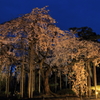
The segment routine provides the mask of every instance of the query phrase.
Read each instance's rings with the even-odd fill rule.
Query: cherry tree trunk
[[[43,65],[45,58],[41,60],[40,65],[41,76],[43,80],[43,85],[44,93],[47,95],[49,95],[51,91],[50,92],[49,80],[49,76],[51,68],[48,66],[47,70],[46,68],[44,72],[43,67]]]
[[[44,90],[46,95],[49,95],[50,93],[49,81],[49,77],[48,77],[49,75],[49,71],[46,71],[44,79]]]

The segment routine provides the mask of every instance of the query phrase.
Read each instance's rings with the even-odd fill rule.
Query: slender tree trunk
[[[33,98],[33,93],[35,89],[35,73],[34,60],[34,56],[35,56],[34,52],[33,43],[31,43],[30,48],[30,56],[29,67],[30,73],[29,71],[29,76],[28,80],[29,78],[28,85],[28,96],[29,98]]]
[[[30,84],[31,86],[30,81],[31,83],[30,78],[30,73],[29,71],[28,78],[28,96],[30,99]]]
[[[90,62],[87,62],[87,67],[88,75],[87,79],[88,91],[88,95],[90,98],[91,94],[91,80],[90,69],[91,71],[90,66]]]
[[[67,84],[68,78],[67,80],[67,75],[65,75],[65,77],[66,87],[67,89]]]
[[[0,72],[0,94],[1,92],[1,88],[2,84],[1,77],[1,69]],[[1,67],[1,66],[0,65],[0,67]]]
[[[6,83],[6,96],[9,97],[9,82],[10,80],[9,79],[10,75],[9,70],[9,66],[7,66],[7,70]]]
[[[20,83],[21,81],[20,85],[20,89],[21,97],[23,98],[24,86],[24,63],[22,62],[21,74],[21,78]]]
[[[57,90],[57,80],[56,71],[55,74],[55,93]]]
[[[30,99],[31,97],[32,99],[32,70],[31,72],[32,68],[30,68],[29,79],[29,84],[28,82],[29,86],[28,89],[29,87],[29,94],[28,94]]]
[[[25,61],[24,56],[25,52],[23,44],[22,40],[23,42],[23,38],[21,38],[22,42],[21,40],[22,51],[23,49],[22,60],[21,70],[21,74],[20,87],[20,93],[22,98],[23,98],[24,90],[24,59]]]
[[[28,97],[31,98],[31,93],[32,89],[31,91],[32,87],[32,69],[30,65],[30,70],[28,80],[29,78],[28,85]]]
[[[90,98],[91,94],[91,83],[90,74],[87,79],[88,81],[88,95]]]
[[[62,88],[62,80],[61,71],[60,74],[60,91]]]
[[[10,75],[6,76],[6,96],[9,97],[9,76]]]
[[[31,98],[33,98],[33,94],[35,90],[35,69],[33,69],[31,73]]]
[[[28,85],[28,96],[29,98],[33,98],[33,93],[35,89],[34,84],[35,86],[34,76],[32,68],[30,68],[29,78]]]
[[[96,66],[93,66],[94,73],[93,77],[94,75],[94,80],[95,92],[95,98],[97,98],[97,93],[96,95],[97,91],[97,87],[95,86],[97,86],[97,82],[96,71]]]
[[[41,91],[41,80],[40,69],[39,72],[39,94]]]

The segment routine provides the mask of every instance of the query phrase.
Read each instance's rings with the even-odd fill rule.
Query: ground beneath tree
[[[37,98],[33,98],[29,99],[27,98],[19,99],[15,97],[8,97],[10,98],[4,97],[0,97],[0,100],[100,100],[100,98],[98,98],[96,99],[92,97],[88,98],[84,97],[82,98],[74,96],[69,96],[65,97],[48,97],[44,98],[46,97]]]

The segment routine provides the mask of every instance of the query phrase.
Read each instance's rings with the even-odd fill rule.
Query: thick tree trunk
[[[44,79],[44,86],[45,94],[48,95],[50,94],[50,90],[49,83],[49,71],[46,71]]]
[[[45,71],[44,71],[42,66],[44,62],[44,59],[42,59],[40,63],[40,70],[43,81],[43,85],[44,93],[47,95],[51,94],[50,93],[49,80],[50,68],[47,68],[47,71],[45,68]]]

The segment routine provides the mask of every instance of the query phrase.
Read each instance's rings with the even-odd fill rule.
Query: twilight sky
[[[49,13],[55,20],[56,18],[57,23],[56,25],[62,29],[64,30],[68,30],[68,28],[73,27],[82,27],[86,26],[90,27],[98,34],[100,34],[99,29],[100,31],[100,0],[0,0],[0,24],[4,22],[8,21],[20,16],[20,14],[23,14],[30,13],[33,8],[37,7],[41,8],[47,5],[50,6],[47,8],[51,11]]]

